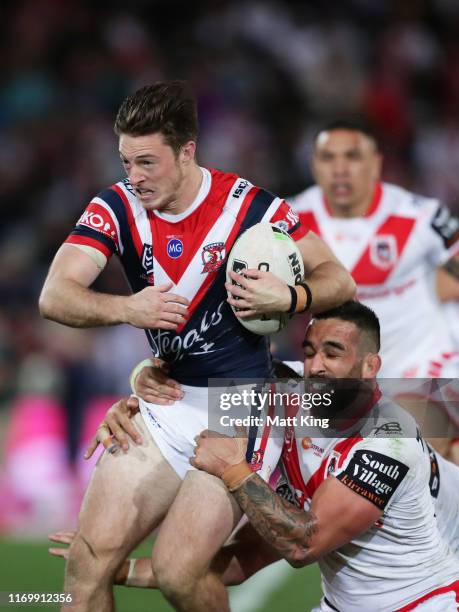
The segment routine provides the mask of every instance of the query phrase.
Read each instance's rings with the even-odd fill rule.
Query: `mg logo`
[[[181,240],[177,238],[173,238],[168,241],[167,246],[167,253],[171,258],[175,259],[180,257],[183,253],[183,244]]]

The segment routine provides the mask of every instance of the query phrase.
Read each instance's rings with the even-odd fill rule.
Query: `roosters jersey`
[[[303,223],[321,236],[351,273],[357,285],[357,298],[374,310],[380,319],[382,336],[382,378],[423,377],[456,377],[459,372],[456,352],[446,323],[440,312],[429,272],[435,267],[443,264],[457,249],[459,233],[459,221],[450,215],[449,211],[436,200],[420,197],[391,184],[381,184],[376,187],[374,198],[365,217],[337,218],[332,216],[321,189],[315,185],[289,200]]]
[[[343,432],[347,437],[325,438],[297,437],[294,427],[287,428],[282,458],[282,464],[290,488],[294,493],[297,505],[309,509],[313,495],[325,478],[333,476],[343,484],[375,505],[383,512],[382,517],[367,531],[319,560],[324,594],[330,605],[341,612],[348,612],[364,608],[373,612],[391,612],[410,609],[409,605],[444,588],[454,590],[451,586],[459,577],[459,561],[442,538],[437,527],[434,505],[429,485],[436,486],[432,481],[431,460],[428,447],[420,436],[415,420],[391,401],[383,398],[372,407],[371,418],[365,419],[351,431]],[[285,487],[282,482],[278,484],[278,491],[282,494]]]
[[[67,240],[67,244],[86,245],[96,248],[108,258],[115,253],[120,259],[132,291],[137,292],[150,285],[173,283],[171,291],[187,298],[190,302],[188,320],[175,331],[156,329],[145,330],[153,354],[171,364],[171,375],[183,384],[205,386],[209,377],[265,377],[271,372],[267,338],[253,334],[240,325],[226,301],[227,295],[224,285],[226,257],[237,237],[249,227],[261,221],[277,223],[297,241],[307,233],[287,203],[236,175],[202,168],[203,181],[196,199],[183,214],[174,215],[144,210],[128,180],[121,181],[100,193],[89,204]]]

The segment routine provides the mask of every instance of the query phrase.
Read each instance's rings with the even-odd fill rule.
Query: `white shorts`
[[[169,406],[163,406],[146,402],[139,397],[140,411],[147,427],[163,455],[182,480],[188,471],[196,469],[188,462],[193,455],[196,444],[194,439],[203,430],[209,428],[209,393],[216,390],[210,390],[206,387],[194,387],[183,385],[184,398]],[[278,431],[275,436],[270,436],[270,430],[265,427],[257,431],[252,453],[252,467],[264,480],[268,481],[280,458],[283,444],[283,437]],[[228,431],[228,435],[234,435],[234,431]]]

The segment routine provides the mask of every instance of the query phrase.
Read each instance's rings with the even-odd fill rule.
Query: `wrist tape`
[[[254,475],[254,473],[247,462],[243,459],[240,463],[233,465],[229,467],[222,473],[221,478],[226,486],[230,492],[234,492],[236,490],[247,480]]]
[[[149,358],[142,361],[135,366],[130,375],[129,380],[130,386],[133,394],[136,394],[135,382],[139,374],[144,367],[154,367],[155,363],[154,359]]]
[[[312,302],[312,293],[310,287],[305,282],[300,282],[294,286],[288,285],[290,291],[291,297],[291,301],[289,309],[287,311],[288,314],[302,313],[310,309]],[[304,291],[299,291],[297,287],[301,287]]]

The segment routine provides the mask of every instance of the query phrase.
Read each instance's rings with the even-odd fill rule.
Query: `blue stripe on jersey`
[[[70,235],[78,236],[82,236],[92,238],[105,245],[112,253],[115,252],[116,248],[114,241],[95,229],[90,228],[86,226],[77,226],[71,233]]]
[[[267,210],[274,200],[276,196],[265,190],[260,189],[253,199],[251,203],[244,219],[241,225],[239,235],[250,227],[261,221]]]
[[[137,292],[149,285],[146,279],[141,277],[144,273],[140,260],[134,245],[127,214],[124,203],[120,195],[110,188],[99,193],[98,197],[104,200],[110,207],[114,213],[118,221],[121,234],[121,239],[124,249],[123,253],[120,257],[128,282],[133,292]]]

